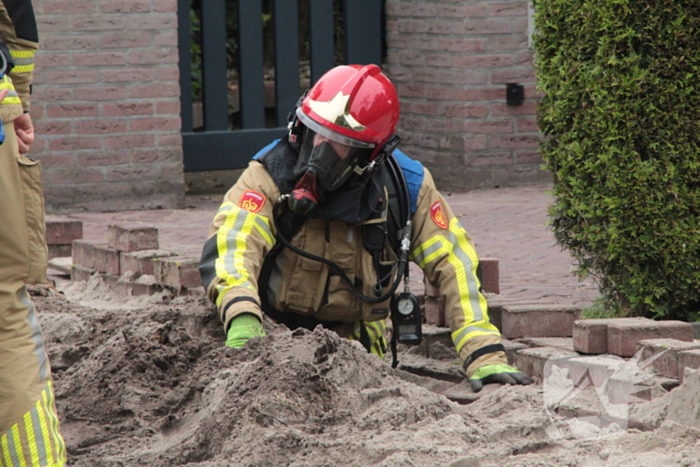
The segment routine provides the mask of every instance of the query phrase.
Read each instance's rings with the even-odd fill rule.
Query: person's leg
[[[332,329],[342,337],[358,341],[371,353],[383,358],[387,349],[387,344],[385,334],[386,326],[384,320],[367,322],[360,321],[353,323],[348,323]]]
[[[31,173],[24,172],[18,161],[14,131],[11,124],[5,126],[6,140],[0,148],[0,235],[0,464],[11,466],[29,465],[40,466],[65,466],[65,446],[59,432],[50,375],[50,368],[44,346],[43,337],[37,321],[35,309],[27,293],[25,282],[36,275],[32,271],[41,270],[41,260],[31,253],[42,233],[31,228],[43,213],[43,206],[38,205],[36,186],[27,187],[27,175],[36,176],[38,171],[30,168]],[[28,188],[31,196],[27,199]]]
[[[3,282],[0,286],[0,377],[0,456],[7,466],[23,465],[64,466],[66,456],[64,443],[59,431],[59,425],[55,407],[49,365],[40,328],[36,320],[36,312],[23,284],[14,285]]]

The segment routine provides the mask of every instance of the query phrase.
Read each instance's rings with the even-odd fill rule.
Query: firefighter
[[[359,341],[371,352],[383,358],[386,348],[385,321],[391,313],[394,325],[392,335],[409,342],[420,340],[420,314],[408,288],[408,258],[419,265],[430,282],[446,297],[445,305],[454,344],[475,392],[485,383],[530,384],[533,380],[508,364],[498,329],[489,321],[486,302],[477,275],[478,259],[470,238],[436,187],[428,170],[395,148],[399,139],[394,133],[399,117],[399,102],[394,86],[376,65],[350,65],[332,68],[301,98],[289,124],[289,135],[262,148],[227,194],[211,225],[210,235],[203,248],[200,271],[209,299],[217,306],[227,335],[226,346],[241,347],[251,338],[265,336],[261,321],[263,313],[291,328],[323,326],[345,337]],[[400,279],[404,279],[404,293],[396,294]]]
[[[29,98],[35,52],[38,46],[38,35],[31,0],[3,0],[0,6],[0,97],[4,97],[0,103],[0,117],[4,141],[0,145],[0,264],[0,466],[65,466],[65,446],[59,430],[49,365],[35,309],[28,295],[26,284],[45,282],[47,262],[42,191],[38,163],[25,156],[34,138],[34,131],[29,112]]]

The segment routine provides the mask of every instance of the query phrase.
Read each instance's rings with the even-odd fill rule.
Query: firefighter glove
[[[244,313],[237,316],[231,321],[229,329],[227,333],[227,339],[225,345],[230,347],[239,348],[245,345],[248,340],[257,337],[264,337],[265,333],[261,321],[256,315],[249,313]]]
[[[511,366],[504,364],[490,364],[478,368],[470,378],[471,385],[474,392],[479,392],[482,388],[484,384],[496,383],[513,385],[517,384],[528,385],[533,383],[533,379],[526,374]]]

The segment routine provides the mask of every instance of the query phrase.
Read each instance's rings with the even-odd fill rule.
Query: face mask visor
[[[349,179],[357,167],[364,167],[368,162],[374,151],[375,144],[361,141],[339,134],[319,124],[299,111],[298,116],[305,126],[297,164],[295,168],[295,175],[300,176],[311,169],[315,174],[319,185],[326,191],[332,191],[337,189]]]

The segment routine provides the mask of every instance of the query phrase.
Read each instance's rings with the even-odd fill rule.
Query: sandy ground
[[[223,331],[213,308],[203,298],[156,296],[128,300],[115,296],[98,280],[61,287],[32,289],[54,371],[58,408],[71,466],[163,466],[182,465],[208,467],[238,466],[265,467],[445,466],[449,467],[530,466],[700,466],[699,375],[691,372],[684,385],[653,401],[635,407],[635,413],[651,422],[651,431],[629,430],[585,440],[568,433],[561,440],[551,437],[552,414],[544,410],[542,385],[492,388],[473,404],[461,405],[399,377],[386,362],[366,353],[359,344],[342,339],[323,329],[293,332],[266,322],[268,337],[252,340],[242,349],[225,348]]]

